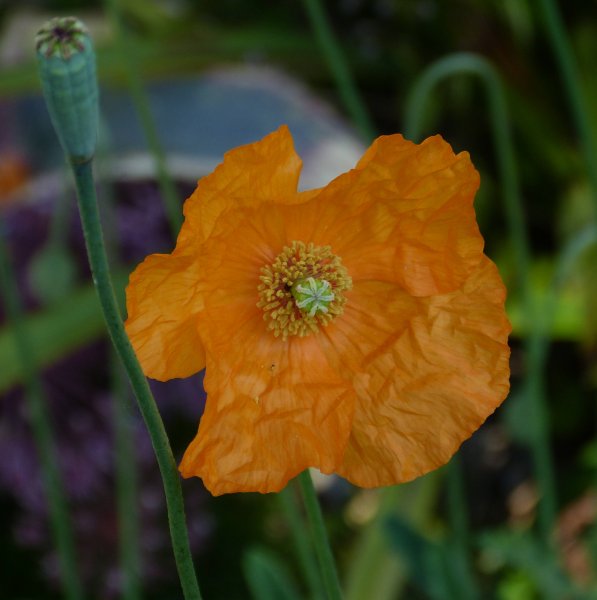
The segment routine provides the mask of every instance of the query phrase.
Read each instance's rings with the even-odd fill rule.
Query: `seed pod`
[[[96,147],[98,124],[98,92],[94,52],[88,31],[81,21],[74,17],[60,17],[49,20],[36,35],[36,46],[39,71],[44,95],[51,119],[65,153],[71,163],[83,163],[92,159]]]

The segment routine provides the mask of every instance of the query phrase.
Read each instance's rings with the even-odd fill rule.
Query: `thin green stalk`
[[[551,46],[558,64],[566,93],[579,139],[587,171],[592,188],[592,195],[594,206],[594,218],[597,223],[597,149],[592,132],[588,107],[581,88],[581,79],[576,65],[574,56],[558,6],[555,0],[539,0],[539,5]]]
[[[518,175],[505,94],[500,78],[494,68],[486,59],[471,53],[456,53],[439,60],[426,69],[415,83],[406,105],[406,135],[414,139],[419,138],[426,102],[436,85],[442,80],[456,75],[471,74],[479,78],[486,90],[490,113],[495,149],[503,192],[503,198],[510,235],[513,244],[517,269],[518,286],[521,291],[523,306],[530,325],[530,335],[525,342],[528,357],[540,333],[533,305],[528,275],[530,263],[530,249],[524,220]],[[548,417],[543,382],[539,373],[529,368],[526,383],[526,395],[533,421],[531,446],[537,477],[542,494],[539,510],[539,524],[542,536],[547,542],[551,539],[556,511],[556,495],[548,432]]]
[[[313,484],[311,476],[308,470],[304,470],[298,477],[299,484],[302,494],[306,512],[310,525],[310,529],[326,592],[328,600],[342,600],[342,593],[336,567],[331,549],[318,499]]]
[[[191,556],[185,518],[183,500],[179,476],[168,438],[160,415],[146,379],[125,331],[113,288],[104,246],[93,178],[91,161],[72,164],[90,266],[110,336],[129,377],[152,442],[162,477],[167,504],[170,530],[175,558],[185,600],[200,600],[201,596],[198,585]]]
[[[348,113],[364,138],[368,141],[374,137],[375,130],[367,110],[356,86],[341,47],[332,30],[320,0],[302,0],[319,44],[331,71],[342,100]]]
[[[81,582],[78,574],[75,556],[74,542],[65,493],[57,459],[56,449],[44,391],[35,361],[35,354],[24,326],[23,313],[16,284],[15,276],[12,270],[4,239],[0,231],[0,285],[8,318],[14,333],[15,344],[22,361],[23,377],[28,411],[41,468],[45,491],[47,495],[50,523],[54,543],[57,549],[65,595],[68,600],[80,600],[84,597]]]
[[[139,530],[136,458],[132,427],[132,412],[129,403],[129,393],[127,383],[121,366],[114,356],[113,365],[113,393],[114,424],[116,467],[116,481],[120,560],[123,574],[123,587],[122,596],[124,600],[137,600],[141,599],[140,570],[141,561],[139,546]]]
[[[119,532],[119,556],[122,575],[122,596],[124,600],[140,600],[142,594],[141,577],[141,561],[138,508],[138,484],[135,446],[133,438],[133,417],[130,399],[130,391],[125,373],[115,353],[112,353],[111,375],[113,395],[113,412],[115,459],[115,485]],[[120,270],[118,247],[116,220],[116,202],[113,185],[105,184],[100,199],[102,210],[101,215],[105,249],[108,263]],[[109,153],[109,142],[107,130],[102,128],[97,151],[98,158]],[[107,182],[107,177],[102,177],[100,172],[100,178]]]
[[[182,224],[182,211],[175,185],[168,171],[165,152],[160,140],[152,114],[149,99],[140,76],[138,66],[135,60],[135,46],[128,41],[127,35],[123,30],[119,0],[105,0],[104,3],[106,12],[109,16],[115,35],[117,48],[125,71],[126,79],[133,104],[155,163],[157,179],[167,217],[173,238],[177,236]]]
[[[308,585],[312,600],[321,600],[322,596],[321,591],[321,580],[319,575],[317,563],[311,549],[311,544],[303,523],[303,518],[297,505],[294,493],[294,485],[290,484],[277,495],[277,496],[290,528],[295,548],[296,554]]]

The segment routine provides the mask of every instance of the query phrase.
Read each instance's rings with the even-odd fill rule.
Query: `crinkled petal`
[[[505,398],[509,389],[509,349],[506,341],[511,328],[504,313],[505,290],[494,264],[486,258],[458,292],[424,299],[405,299],[398,288],[378,282],[364,282],[358,285],[342,322],[329,336],[335,344],[343,343],[341,359],[347,367],[355,370],[354,384],[357,395],[357,402],[351,435],[342,466],[337,472],[358,486],[369,487],[394,484],[410,480],[446,463],[464,440],[474,432]],[[330,356],[334,350],[329,348],[325,351]]]
[[[397,135],[377,139],[354,170],[342,175],[321,190],[320,194],[307,205],[296,227],[303,237],[318,244],[331,245],[334,252],[341,257],[354,280],[373,279],[397,283],[411,295],[426,296],[457,290],[477,266],[482,257],[483,241],[477,226],[473,205],[474,196],[479,184],[479,177],[466,152],[455,155],[449,145],[438,136],[430,138],[418,146]]]
[[[271,492],[281,489],[289,479],[311,465],[330,473],[341,463],[350,430],[354,408],[354,389],[328,363],[316,336],[283,340],[267,330],[262,310],[257,307],[260,268],[271,263],[285,242],[282,212],[272,205],[272,210],[258,211],[244,209],[225,217],[232,222],[223,235],[211,238],[204,246],[201,271],[205,276],[202,289],[204,305],[200,318],[199,327],[208,358],[205,381],[207,401],[197,436],[185,454],[180,468],[184,476],[200,476],[213,494],[243,491]],[[237,219],[243,224],[240,230],[233,227]]]
[[[199,180],[197,188],[184,204],[185,221],[178,238],[176,252],[195,252],[200,244],[210,236],[220,216],[231,209],[259,206],[262,202],[292,203],[298,201],[297,188],[302,163],[295,151],[291,134],[286,126],[282,126],[275,132],[266,136],[260,141],[233,149],[225,154],[223,162],[209,175]]]
[[[126,291],[128,316],[125,327],[145,374],[149,377],[163,381],[173,378],[190,376],[205,367],[205,355],[198,331],[197,313],[202,309],[201,296],[198,290],[200,280],[197,260],[191,256],[177,256],[154,254],[145,259],[132,274]]]
[[[179,469],[184,477],[199,476],[213,495],[250,490],[263,493],[279,491],[289,480],[308,467],[316,467],[325,473],[331,473],[341,464],[350,430],[354,408],[354,391],[328,364],[314,337],[297,338],[284,342],[268,333],[264,335],[263,321],[250,318],[234,331],[235,352],[215,357],[208,355],[205,383],[207,395],[206,409],[201,419],[198,434],[185,453]]]

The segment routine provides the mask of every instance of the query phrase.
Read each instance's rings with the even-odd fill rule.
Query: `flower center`
[[[317,331],[321,325],[327,325],[337,316],[342,314],[346,299],[343,292],[352,289],[352,281],[340,258],[333,254],[329,246],[317,246],[294,240],[289,246],[284,247],[272,264],[262,267],[260,279],[261,283],[258,287],[259,299],[257,306],[263,309],[265,321],[276,337],[281,336],[285,340],[288,336],[297,335],[302,337]]]

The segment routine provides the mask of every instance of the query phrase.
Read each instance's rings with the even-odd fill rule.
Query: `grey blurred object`
[[[284,124],[288,125],[294,137],[296,148],[304,163],[300,188],[307,189],[324,185],[336,176],[354,166],[365,148],[355,133],[328,104],[315,96],[296,80],[272,68],[244,66],[235,68],[213,70],[192,78],[181,78],[152,83],[147,86],[153,114],[161,141],[167,154],[170,174],[177,180],[191,182],[208,173],[219,163],[227,150],[259,139]],[[101,105],[105,131],[104,139],[109,141],[109,151],[98,156],[100,176],[121,180],[151,179],[154,172],[153,160],[148,153],[144,135],[126,90],[102,88]],[[62,167],[63,159],[41,97],[26,97],[19,102],[16,109],[17,128],[22,138],[34,172],[46,174]],[[53,183],[53,179],[45,176],[43,187]]]

